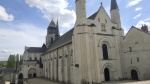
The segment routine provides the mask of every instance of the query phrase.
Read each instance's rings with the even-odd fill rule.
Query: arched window
[[[106,60],[108,59],[108,49],[106,44],[103,44],[102,47],[103,55],[103,59]]]

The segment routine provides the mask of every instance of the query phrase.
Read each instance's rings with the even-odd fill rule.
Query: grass
[[[7,65],[7,61],[0,61],[0,66],[4,65],[5,67]]]

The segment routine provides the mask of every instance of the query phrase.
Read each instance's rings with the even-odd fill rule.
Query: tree
[[[15,55],[10,55],[7,62],[7,68],[15,68]]]
[[[17,70],[19,62],[19,54],[18,54],[14,57],[16,57],[16,70]]]
[[[23,61],[23,57],[24,56],[20,55],[20,60],[19,64],[22,65]]]
[[[23,56],[22,56],[18,54],[14,55],[10,55],[7,62],[7,68],[13,68],[17,70],[18,66],[22,64],[23,62]]]

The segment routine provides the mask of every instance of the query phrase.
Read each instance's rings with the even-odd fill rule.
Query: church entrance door
[[[33,76],[33,78],[36,78],[36,73],[34,73]]]
[[[138,80],[138,74],[136,70],[132,70],[131,72],[131,76],[132,80]]]
[[[108,68],[105,68],[104,73],[105,81],[110,81],[110,73]]]
[[[23,75],[24,74],[20,73],[18,79],[18,84],[23,84]]]

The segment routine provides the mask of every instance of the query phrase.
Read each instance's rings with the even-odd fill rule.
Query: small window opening
[[[130,52],[132,52],[132,47],[129,47]]]
[[[99,23],[100,22],[100,18],[98,18]]]
[[[107,23],[107,19],[105,19],[106,24]]]
[[[51,45],[53,42],[53,38],[51,38]]]
[[[102,29],[100,30],[105,31],[106,31],[106,27],[105,29],[106,25],[103,23],[101,23],[101,27]]]
[[[137,57],[137,62],[140,62],[139,57]]]

